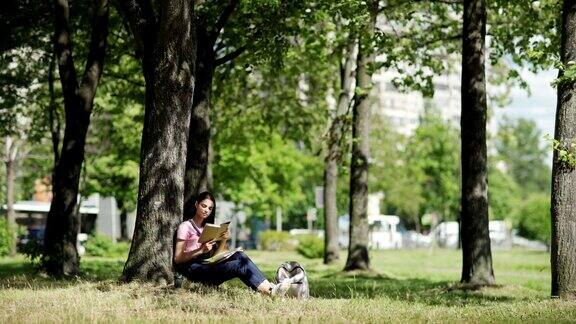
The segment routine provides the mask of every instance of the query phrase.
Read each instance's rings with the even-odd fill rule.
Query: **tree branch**
[[[211,36],[210,39],[210,45],[212,46],[214,45],[222,30],[228,21],[230,17],[235,10],[240,1],[238,0],[231,0],[228,4],[223,10],[218,19],[216,23],[214,31]]]
[[[136,56],[139,57],[143,56],[146,40],[150,41],[152,34],[146,34],[153,30],[152,29],[155,24],[155,21],[151,5],[149,0],[114,0],[114,5],[126,24],[129,26],[129,29],[133,35],[136,49]]]
[[[214,65],[216,67],[220,65],[224,64],[236,58],[241,55],[241,54],[247,50],[247,46],[243,46],[227,54],[222,57],[215,60]]]
[[[83,102],[91,102],[95,95],[98,83],[102,74],[107,44],[108,28],[109,6],[108,0],[99,0],[95,5],[94,16],[92,22],[91,40],[86,65],[83,76],[79,94],[85,101]],[[86,105],[86,107],[90,107],[93,105]]]
[[[130,79],[130,76],[119,73],[109,72],[111,71],[105,71],[107,72],[102,75],[108,78],[112,78],[112,79],[124,81],[135,86],[143,88],[145,87],[145,83],[141,82],[137,80]]]
[[[394,9],[411,4],[425,1],[433,3],[454,4],[463,4],[463,0],[411,0],[388,5],[381,7],[378,9],[378,13],[382,13],[382,12]]]
[[[70,38],[69,21],[69,14],[70,8],[67,0],[54,0],[55,9],[54,15],[55,19],[54,49],[58,64],[60,78],[62,86],[62,90],[64,94],[65,102],[68,101],[75,96],[76,90],[78,87],[77,77],[72,54],[72,47]],[[70,107],[70,104],[65,104],[65,107]]]

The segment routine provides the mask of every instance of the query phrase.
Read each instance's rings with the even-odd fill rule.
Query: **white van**
[[[369,230],[369,247],[375,249],[391,249],[402,248],[402,234],[399,230],[398,226],[400,222],[400,217],[393,215],[374,215],[368,216]],[[338,221],[339,227],[339,243],[342,248],[346,248],[349,243],[349,215],[340,216]]]
[[[438,246],[448,248],[458,248],[459,234],[459,224],[455,221],[448,221],[439,223],[433,231],[434,236],[438,245]],[[494,248],[510,248],[512,245],[511,225],[505,221],[489,221],[489,235],[491,242],[491,246]]]
[[[402,247],[402,234],[399,232],[398,227],[400,220],[398,216],[392,215],[378,215],[376,216],[368,216],[369,228],[369,247],[376,249],[397,249]]]

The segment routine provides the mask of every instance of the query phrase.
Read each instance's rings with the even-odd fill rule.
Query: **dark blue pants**
[[[185,263],[176,265],[177,270],[189,280],[195,282],[217,286],[224,282],[238,277],[242,282],[254,290],[266,279],[262,273],[246,254],[240,251],[235,253],[226,260],[213,264],[203,264],[196,261],[192,261]]]

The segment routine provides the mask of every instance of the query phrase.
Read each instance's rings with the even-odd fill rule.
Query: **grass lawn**
[[[192,284],[177,290],[166,287],[155,287],[136,283],[120,284],[115,281],[121,273],[124,259],[94,258],[83,258],[81,266],[83,273],[78,279],[57,281],[39,277],[22,257],[14,259],[0,259],[0,323],[29,322],[170,322],[176,321],[227,322],[306,322],[329,323],[338,322],[353,323],[416,322],[576,322],[576,302],[549,299],[550,267],[548,253],[519,250],[495,251],[493,256],[496,280],[499,286],[475,291],[463,291],[454,288],[460,276],[461,260],[460,251],[435,250],[420,250],[371,251],[371,260],[375,275],[347,274],[341,272],[346,255],[342,252],[340,264],[325,267],[320,260],[310,260],[289,252],[247,252],[271,279],[276,268],[282,261],[295,259],[300,261],[308,271],[312,296],[310,300],[272,299],[255,294],[235,280],[214,289]]]

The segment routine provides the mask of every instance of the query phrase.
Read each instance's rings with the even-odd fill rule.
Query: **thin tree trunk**
[[[486,131],[486,87],[484,62],[486,23],[486,8],[484,0],[464,0],[464,11],[462,73],[462,106],[461,121],[462,171],[462,208],[461,231],[463,262],[461,282],[466,284],[477,285],[494,285],[494,279],[488,223],[488,199]]]
[[[196,76],[196,85],[194,91],[194,96],[190,121],[190,127],[187,148],[184,205],[184,216],[189,217],[193,216],[195,198],[198,193],[211,189],[209,178],[209,153],[211,133],[210,112],[211,108],[210,101],[213,77],[215,67],[214,63],[215,55],[213,48],[209,42],[209,35],[204,26],[197,25],[197,35],[198,43],[207,45],[198,48],[196,62],[197,71]]]
[[[368,228],[367,206],[368,198],[368,175],[370,151],[369,143],[370,125],[370,110],[369,93],[372,85],[371,74],[368,70],[370,65],[374,63],[375,57],[367,47],[370,43],[365,39],[371,39],[374,34],[378,7],[378,2],[376,1],[370,4],[371,18],[364,34],[365,40],[360,39],[357,57],[357,67],[356,80],[357,78],[355,101],[353,111],[353,123],[352,154],[350,180],[350,205],[349,209],[350,221],[348,256],[344,270],[348,271],[355,270],[369,270],[370,264],[368,249],[368,239],[369,235]]]
[[[576,189],[576,171],[562,162],[558,160],[558,151],[555,149],[552,176],[552,187],[551,210],[552,223],[551,268],[552,272],[551,291],[552,295],[565,299],[576,299]],[[555,137],[564,149],[569,149],[571,144],[576,141],[576,82],[572,80],[559,83],[558,94],[555,133]],[[576,61],[576,0],[564,0],[563,5],[562,21],[561,59],[564,66],[569,66],[570,62]],[[559,77],[563,75],[561,70]]]
[[[120,210],[119,221],[120,219],[120,236],[121,240],[128,240],[127,227],[127,211],[124,204],[123,200],[119,199],[117,202],[118,209]]]
[[[184,180],[187,143],[195,82],[195,69],[196,35],[193,22],[194,12],[193,2],[182,0],[157,2],[159,15],[157,26],[151,8],[144,8],[144,12],[148,14],[143,26],[138,25],[141,17],[136,15],[132,26],[136,39],[142,39],[144,47],[143,67],[146,84],[146,94],[145,117],[141,149],[140,176],[137,215],[135,230],[129,255],[124,268],[122,277],[124,281],[140,280],[164,284],[172,282],[173,278],[172,266],[174,233],[183,215],[184,195]]]
[[[53,54],[50,59],[48,74],[49,103],[48,109],[49,111],[49,119],[51,135],[54,158],[54,164],[57,165],[59,160],[59,156],[60,150],[59,151],[60,133],[60,122],[58,114],[58,109],[56,103],[56,95],[54,89],[54,75],[56,56]],[[54,174],[52,174],[52,179],[54,178]],[[56,171],[54,167],[53,172]]]
[[[10,243],[10,250],[9,252],[10,256],[15,256],[17,251],[16,250],[17,231],[16,220],[16,216],[14,208],[14,195],[15,173],[15,163],[17,152],[17,147],[15,141],[10,136],[6,136],[6,151],[5,153],[6,163],[7,185],[6,197],[7,209],[7,219],[10,235],[12,235],[12,239]]]
[[[204,45],[197,48],[196,65],[197,69],[192,110],[187,148],[184,203],[184,218],[193,216],[195,198],[201,191],[212,190],[212,179],[211,164],[213,156],[211,138],[212,133],[210,116],[211,110],[211,94],[214,73],[217,66],[234,59],[234,55],[223,58],[217,59],[214,47],[222,30],[239,4],[240,0],[230,0],[223,9],[215,26],[209,30],[206,21],[206,17],[199,17],[195,20],[197,43]]]
[[[338,165],[342,158],[341,138],[345,130],[345,120],[351,100],[350,96],[354,79],[353,67],[355,58],[355,41],[351,40],[349,45],[346,50],[344,63],[340,62],[341,66],[341,79],[340,92],[336,109],[330,126],[328,138],[328,151],[325,159],[324,182],[324,201],[325,225],[326,229],[325,238],[325,246],[324,263],[329,264],[334,262],[339,259],[338,229],[337,208],[337,193]]]
[[[60,77],[63,91],[66,116],[66,123],[62,148],[59,161],[55,165],[53,184],[53,198],[47,220],[42,261],[43,268],[51,275],[57,276],[74,274],[78,272],[79,258],[76,246],[77,236],[79,229],[79,220],[76,209],[81,169],[84,159],[85,141],[97,86],[102,72],[107,41],[108,27],[108,0],[101,0],[95,3],[90,48],[81,84],[78,83],[72,55],[72,46],[70,38],[69,13],[69,5],[67,0],[55,0],[55,26],[54,47],[58,61]]]

